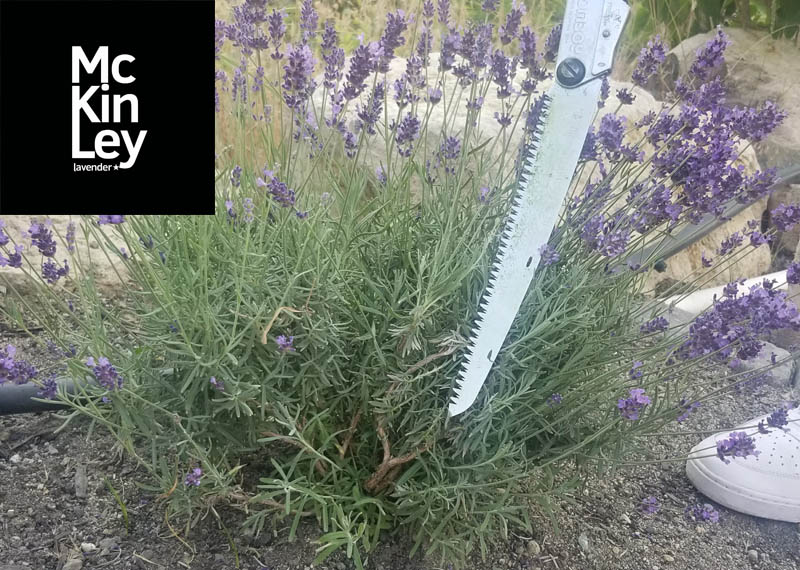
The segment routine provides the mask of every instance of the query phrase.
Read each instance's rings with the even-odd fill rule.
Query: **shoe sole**
[[[720,504],[737,511],[755,516],[776,520],[795,523],[800,523],[800,501],[788,500],[787,498],[758,492],[732,484],[709,470],[701,460],[688,460],[686,468],[686,474],[696,488],[709,498]]]

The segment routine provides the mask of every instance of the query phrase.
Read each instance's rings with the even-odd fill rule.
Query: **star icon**
[[[119,169],[119,165],[114,165],[114,170],[118,170]]]

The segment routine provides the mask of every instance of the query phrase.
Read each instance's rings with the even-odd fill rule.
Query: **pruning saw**
[[[543,97],[542,111],[529,139],[524,143],[522,167],[519,182],[502,235],[487,287],[483,294],[477,317],[449,407],[449,414],[453,417],[464,412],[474,403],[501,348],[529,287],[540,259],[540,248],[547,243],[569,188],[587,132],[592,122],[600,95],[602,78],[610,72],[614,53],[630,10],[626,0],[568,0],[562,25],[554,84]]]

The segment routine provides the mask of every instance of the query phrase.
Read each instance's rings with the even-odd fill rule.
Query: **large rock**
[[[765,166],[780,167],[800,163],[800,91],[797,87],[800,80],[800,47],[794,42],[784,39],[773,39],[767,32],[732,28],[724,28],[732,43],[726,50],[726,64],[720,69],[720,74],[725,76],[728,89],[727,103],[739,105],[755,105],[767,100],[774,101],[791,115],[770,136],[754,145],[760,163]],[[696,51],[715,35],[715,30],[688,38],[671,50],[677,61],[681,73],[685,73],[694,61]]]
[[[661,273],[653,272],[648,276],[647,288],[652,291],[661,281],[693,281],[701,267],[701,254],[705,251],[712,257],[721,241],[734,232],[743,228],[748,220],[760,219],[766,206],[766,198],[752,205],[699,241],[667,260],[667,270]],[[500,172],[506,178],[514,172],[514,159],[523,134],[524,115],[513,132],[510,127],[504,134],[493,114],[503,112],[503,102],[497,96],[494,84],[486,92],[482,107],[481,120],[475,131],[475,146],[488,142],[482,151],[485,159],[492,160],[498,158],[504,145],[508,148],[507,161]],[[703,286],[721,285],[736,279],[766,273],[770,265],[770,250],[763,245],[734,263],[730,267],[704,282]],[[460,95],[461,100],[453,115],[448,116],[447,133],[463,135],[467,114],[465,103],[470,91],[458,88],[456,78],[449,72],[444,77],[446,93]],[[629,128],[651,111],[658,112],[664,105],[645,90],[635,89],[636,97],[632,105],[623,106],[619,114],[626,116]],[[427,140],[416,143],[427,145],[427,149],[439,149],[444,123],[444,103],[440,103],[434,107],[428,120]],[[385,78],[387,87],[388,117],[398,117],[398,108],[392,96],[391,86],[405,71],[405,59],[395,58]],[[372,138],[365,161],[371,171],[386,163],[386,148],[380,134]],[[616,111],[617,106],[615,92],[622,87],[633,88],[632,84],[611,79],[609,101],[597,114],[594,123],[596,128],[605,114]],[[742,145],[739,162],[749,174],[759,169],[759,162],[753,149]],[[432,53],[426,77],[438,77],[439,53]],[[351,125],[356,119],[355,106],[351,102],[345,124]],[[587,169],[574,187],[578,192],[582,189],[589,175]],[[313,95],[317,110],[322,102],[322,87]],[[539,90],[545,92],[552,84],[552,79],[540,83]],[[362,103],[369,96],[366,92],[361,98]],[[632,132],[632,140],[637,140],[636,132]],[[416,182],[412,179],[412,192]],[[321,76],[317,84],[323,84]],[[515,115],[524,111],[517,109]],[[495,140],[504,143],[495,145]]]

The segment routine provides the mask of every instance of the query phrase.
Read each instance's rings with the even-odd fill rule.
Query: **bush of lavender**
[[[168,509],[168,520],[183,520],[189,528],[196,515],[224,503],[248,509],[247,525],[257,532],[279,520],[290,525],[290,538],[306,516],[320,524],[319,559],[341,548],[361,568],[370,550],[394,528],[410,534],[414,547],[456,564],[475,548],[483,552],[512,526],[530,528],[527,504],[562,492],[554,474],[569,463],[582,475],[636,450],[638,437],[685,418],[698,405],[721,391],[694,380],[703,368],[755,358],[765,335],[782,328],[800,329],[798,310],[774,282],[766,282],[744,295],[736,283],[688,328],[671,323],[670,309],[642,289],[655,257],[632,262],[636,252],[710,213],[719,215],[728,200],[752,200],[766,193],[774,173],[743,174],[734,164],[742,142],[762,139],[784,116],[772,103],[745,109],[725,106],[725,85],[710,73],[722,62],[726,39],[722,32],[700,52],[675,101],[635,125],[645,138],[632,141],[621,108],[638,90],[605,95],[618,110],[587,136],[579,169],[592,172],[585,187],[576,188],[547,247],[525,302],[476,404],[461,417],[447,418],[447,404],[516,182],[517,150],[481,140],[480,121],[499,121],[505,141],[513,129],[537,129],[542,83],[550,78],[560,29],[540,39],[527,25],[524,7],[517,4],[497,29],[483,21],[455,27],[446,0],[423,3],[418,14],[389,13],[380,39],[362,42],[346,59],[332,24],[320,22],[309,0],[293,20],[263,0],[248,0],[215,26],[217,120],[235,123],[238,135],[218,146],[216,217],[86,217],[78,227],[124,270],[124,303],[104,303],[81,256],[71,258],[80,278],[54,262],[56,243],[47,223],[34,223],[26,245],[3,233],[4,265],[25,266],[25,252],[37,247],[54,266],[26,266],[40,285],[36,304],[21,295],[4,310],[23,325],[34,314],[64,358],[50,376],[16,363],[14,352],[4,354],[5,381],[40,382],[43,396],[56,397],[114,432],[125,450],[147,468]],[[753,222],[708,254],[691,287],[771,239]],[[639,87],[658,69],[667,48],[656,38],[642,50],[632,81]],[[384,71],[399,52],[406,55],[406,73],[393,84],[383,84]],[[482,100],[493,89],[506,112],[481,118]],[[366,167],[365,156],[377,147],[385,158],[376,170]],[[74,396],[56,387],[54,381],[67,376],[78,382]],[[796,223],[799,209],[783,208],[786,226]],[[430,117],[442,112],[441,131],[429,132]],[[438,67],[427,65],[433,49],[439,50]],[[444,89],[448,75],[458,78],[451,93]],[[735,445],[719,452],[721,458],[742,451]],[[732,375],[731,389],[749,377]]]

